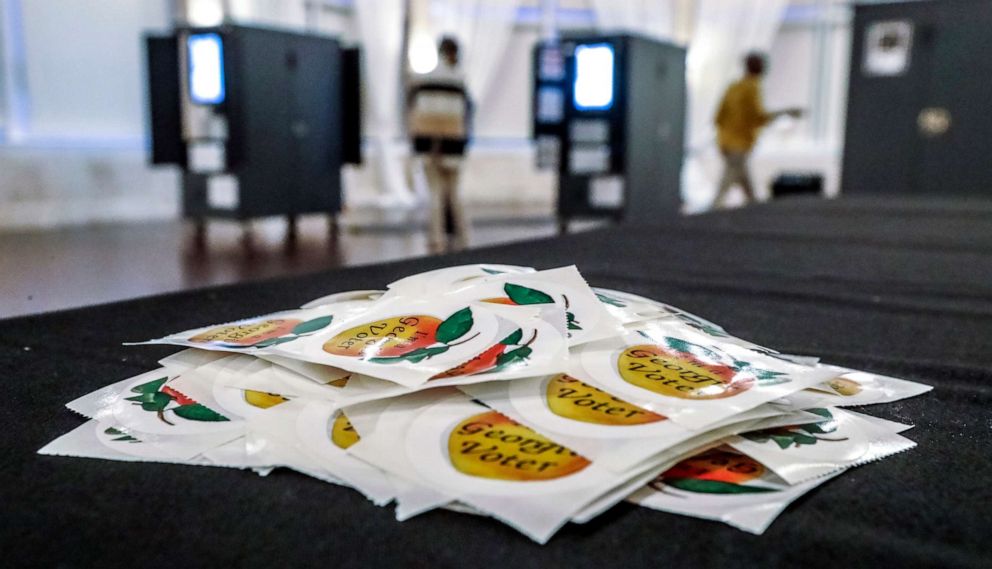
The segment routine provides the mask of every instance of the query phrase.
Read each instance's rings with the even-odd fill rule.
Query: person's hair
[[[454,61],[457,61],[458,57],[459,47],[457,42],[452,36],[445,36],[440,39],[438,50],[441,55]]]
[[[763,53],[757,52],[750,52],[745,58],[744,62],[747,72],[754,75],[760,75],[764,73],[766,65],[766,57]]]

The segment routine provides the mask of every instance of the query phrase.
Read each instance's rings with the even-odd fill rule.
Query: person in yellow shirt
[[[724,95],[715,118],[718,144],[724,159],[724,170],[716,197],[713,202],[713,208],[718,207],[734,184],[740,185],[748,202],[755,201],[755,195],[748,167],[749,156],[763,127],[779,116],[788,115],[798,118],[803,112],[797,108],[768,113],[763,107],[761,92],[761,79],[765,71],[765,58],[762,54],[752,53],[745,58],[746,73],[743,78],[730,85]]]

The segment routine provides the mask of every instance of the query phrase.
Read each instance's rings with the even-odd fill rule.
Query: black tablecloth
[[[767,566],[836,567],[883,565],[992,567],[992,231],[992,207],[980,204],[841,202],[787,202],[642,226],[612,228],[564,237],[280,280],[201,290],[0,322],[0,367],[6,386],[0,415],[5,433],[0,488],[3,517],[3,563],[79,566],[325,566],[624,567]],[[123,347],[120,343],[293,306],[332,291],[374,288],[413,272],[467,262],[516,263],[548,268],[575,263],[591,283],[662,299],[713,320],[741,336],[787,352],[815,354],[830,362],[933,383],[937,389],[921,398],[866,409],[872,414],[918,425],[906,434],[920,444],[912,451],[845,473],[793,504],[763,536],[753,536],[720,524],[621,505],[586,526],[569,525],[543,547],[495,521],[439,510],[399,524],[390,508],[376,508],[355,492],[282,470],[266,478],[236,470],[39,456],[34,451],[82,422],[62,405],[96,388],[155,367],[156,360],[176,350],[165,347]]]

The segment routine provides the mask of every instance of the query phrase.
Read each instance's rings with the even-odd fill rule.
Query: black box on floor
[[[781,174],[773,181],[772,188],[772,197],[777,198],[795,196],[823,195],[824,178],[821,174],[813,172],[794,172]]]

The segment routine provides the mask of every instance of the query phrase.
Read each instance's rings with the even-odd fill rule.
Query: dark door
[[[291,128],[293,133],[294,200],[297,211],[337,211],[340,206],[340,172],[343,160],[341,83],[342,71],[341,50],[336,42],[326,38],[295,36],[291,43],[290,80],[292,84]]]
[[[241,197],[239,215],[243,217],[256,217],[291,213],[294,193],[292,180],[294,172],[290,155],[294,143],[291,128],[291,105],[288,101],[291,79],[286,63],[289,40],[286,34],[268,30],[234,27],[225,39],[230,38],[230,50],[236,70],[228,75],[232,85],[228,108],[231,154],[238,156],[236,172],[239,179]]]
[[[934,63],[929,86],[929,97],[918,118],[918,130],[923,149],[919,185],[929,195],[992,195],[992,158],[989,144],[992,134],[992,1],[966,1],[940,2],[937,11],[938,27],[933,44]]]
[[[179,74],[179,56],[177,39],[175,35],[167,36],[146,36],[147,84],[149,102],[148,113],[150,131],[151,153],[150,160],[152,164],[177,164],[184,167],[188,164],[186,147],[182,137],[181,110],[181,84]]]
[[[923,148],[917,125],[920,109],[926,106],[932,66],[934,31],[932,4],[921,2],[857,7],[855,17],[842,178],[842,191],[849,194],[898,195],[921,192],[923,188],[917,183],[921,169]],[[873,72],[865,63],[872,27],[889,22],[907,22],[912,29],[910,55],[905,71],[890,75]]]

